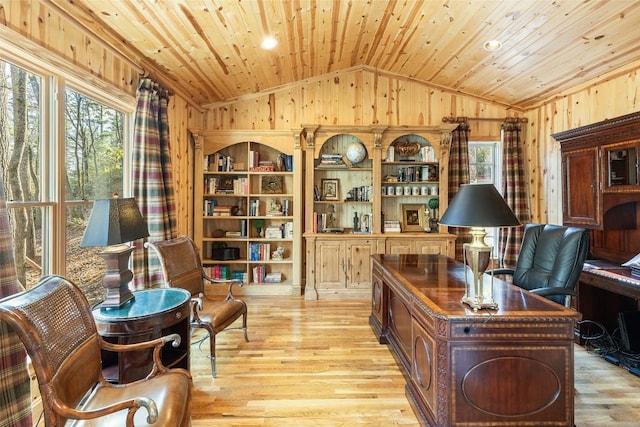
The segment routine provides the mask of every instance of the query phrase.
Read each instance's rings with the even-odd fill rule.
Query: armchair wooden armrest
[[[156,403],[151,399],[144,397],[138,397],[129,399],[110,404],[91,410],[86,410],[76,409],[68,406],[59,400],[54,398],[52,400],[52,406],[57,413],[69,419],[84,420],[94,420],[123,410],[127,410],[126,423],[126,427],[134,426],[134,417],[138,409],[144,407],[147,412],[146,422],[153,425],[158,419],[158,409]]]
[[[235,299],[232,292],[233,288],[233,285],[238,285],[236,286],[240,287],[244,286],[242,280],[238,279],[214,279],[210,277],[203,273],[203,278],[207,281],[212,284],[228,284],[228,289],[226,299]]]
[[[173,347],[177,348],[180,344],[181,338],[179,334],[171,334],[152,340],[138,343],[126,344],[119,344],[111,343],[101,338],[100,346],[105,350],[116,352],[137,351],[149,348],[153,348],[153,365],[151,370],[145,379],[151,378],[155,376],[159,373],[167,372],[169,369],[162,363],[161,356],[162,347],[171,341]]]

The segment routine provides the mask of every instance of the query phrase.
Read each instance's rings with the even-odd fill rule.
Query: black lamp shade
[[[519,226],[520,222],[493,184],[463,184],[452,200],[447,209],[440,219],[441,224],[452,226],[467,227],[502,227]]]
[[[99,199],[95,201],[80,247],[92,247],[116,245],[132,241],[149,236],[148,229],[134,198],[120,198],[115,197],[108,199]]]

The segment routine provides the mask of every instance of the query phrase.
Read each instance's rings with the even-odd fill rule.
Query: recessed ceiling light
[[[496,51],[502,48],[502,44],[500,41],[496,40],[491,40],[484,43],[483,44],[483,48],[488,51]]]
[[[263,40],[261,44],[261,47],[266,50],[270,50],[274,48],[278,45],[278,40],[271,36],[266,36]]]

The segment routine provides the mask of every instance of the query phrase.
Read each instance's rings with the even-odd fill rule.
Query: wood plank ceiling
[[[635,0],[472,0],[156,0],[48,0],[54,5],[153,75],[162,75],[173,81],[177,90],[200,106],[215,104],[346,69],[361,67],[411,78],[521,109],[526,109],[565,90],[616,70],[623,72],[637,66],[640,60],[640,2]],[[274,35],[280,44],[270,52],[259,48],[264,35]],[[493,38],[503,42],[502,50],[490,52],[481,48],[484,42]]]

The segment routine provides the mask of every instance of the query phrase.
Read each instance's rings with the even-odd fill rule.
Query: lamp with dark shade
[[[103,285],[108,293],[102,304],[102,308],[119,307],[134,298],[128,286],[129,282],[133,279],[133,274],[128,266],[130,255],[134,248],[126,243],[149,236],[148,229],[134,198],[120,198],[116,195],[109,199],[99,199],[95,201],[80,247],[107,247],[99,253],[105,262],[107,271],[103,279]]]
[[[493,297],[493,274],[491,278],[491,286],[485,286],[483,276],[490,262],[492,248],[485,243],[484,239],[486,235],[485,227],[512,227],[522,225],[493,184],[462,184],[440,220],[440,224],[457,227],[471,227],[472,242],[463,244],[464,262],[469,268],[465,267],[465,278],[466,292],[461,301],[476,310],[483,308],[497,309],[498,306]],[[468,269],[472,272],[472,278],[468,281],[467,274]]]

